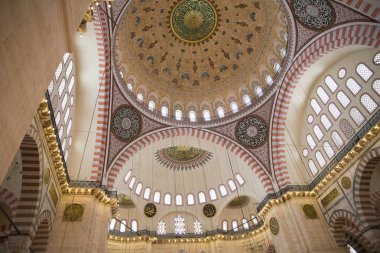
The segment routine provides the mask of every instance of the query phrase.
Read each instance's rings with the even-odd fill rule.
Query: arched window
[[[223,118],[224,116],[224,111],[223,107],[219,107],[218,106],[217,111],[219,118]]]
[[[58,110],[57,117],[56,115],[55,120],[56,126],[59,126],[61,114]]]
[[[166,225],[164,221],[162,220],[161,219],[158,223],[157,230],[157,234],[162,235],[166,234]]]
[[[262,88],[258,86],[259,87],[256,87],[255,91],[258,97],[259,96],[260,97],[264,94]]]
[[[360,126],[365,120],[365,119],[361,112],[355,107],[354,107],[350,109],[350,115],[352,119],[353,119],[357,126]]]
[[[68,59],[69,59],[70,53],[65,53],[63,57],[63,62],[65,65]]]
[[[185,220],[182,216],[179,215],[174,219],[175,221],[174,225],[175,229],[175,234],[177,235],[181,235],[186,233]]]
[[[64,130],[62,125],[59,130],[59,138],[62,139],[63,134]]]
[[[343,91],[339,91],[337,94],[337,98],[341,105],[345,108],[347,108],[347,107],[350,103],[351,101]]]
[[[66,83],[65,79],[62,79],[58,87],[58,93],[60,97],[61,97],[65,87]]]
[[[334,119],[338,119],[341,114],[340,110],[338,109],[334,103],[332,103],[330,104],[328,109],[331,114],[334,118]]]
[[[113,231],[115,227],[116,223],[116,219],[114,218],[112,219],[111,220],[109,226],[109,230]]]
[[[177,109],[175,112],[175,116],[176,120],[182,120],[182,111]]]
[[[64,97],[61,103],[61,107],[63,111],[64,110],[66,106],[68,98],[68,93],[65,93]]]
[[[244,95],[243,97],[243,101],[246,106],[252,105],[251,104],[251,100],[249,96],[250,95]]]
[[[272,85],[273,84],[273,80],[272,76],[268,75],[265,77],[265,80],[268,85]]]
[[[356,70],[357,74],[366,82],[372,77],[373,73],[373,71],[372,70],[368,68],[368,66],[362,63],[361,63],[357,65]]]
[[[143,95],[140,93],[137,94],[137,98],[141,103],[143,100]]]
[[[239,184],[239,185],[243,185],[245,182],[243,178],[240,174],[236,173],[238,174],[235,174],[235,178]]]
[[[148,186],[146,189],[145,187],[143,198],[147,200],[149,200],[151,192],[151,190]]]
[[[70,78],[68,77],[70,76],[72,72],[73,64],[72,60],[70,60],[69,64],[66,70],[66,78]]]
[[[313,160],[309,160],[308,163],[309,168],[313,176],[315,176],[318,172],[317,168]]]
[[[54,87],[54,85],[53,81],[51,81],[48,87],[48,91],[49,95],[51,95],[53,91]]]
[[[203,116],[205,121],[210,121],[211,119],[211,115],[209,110],[204,110],[203,112]]]
[[[321,152],[319,151],[317,151],[316,154],[316,159],[321,167],[324,167],[326,163],[326,162]]]
[[[277,62],[276,62],[273,67],[276,72],[279,72],[281,69],[281,65]]]
[[[378,106],[374,100],[367,94],[363,94],[360,99],[361,104],[364,106],[369,113],[373,113],[377,107]]]
[[[324,104],[328,104],[327,103],[329,99],[329,97],[326,92],[322,87],[318,87],[317,90],[317,94],[320,98]]]
[[[236,220],[233,220],[232,223],[232,228],[234,232],[237,232],[238,230],[238,224]]]
[[[62,147],[62,150],[65,150],[66,143],[66,139],[65,138],[62,142],[62,146],[61,144]]]
[[[133,189],[134,185],[136,181],[136,177],[132,177],[132,178],[128,186],[130,189]]]
[[[309,133],[306,138],[307,141],[312,151],[316,146],[316,144],[313,138]]]
[[[321,117],[321,121],[324,127],[327,131],[331,128],[332,124],[331,122],[325,114],[324,113]]]
[[[230,106],[231,111],[235,113],[238,112],[238,106],[236,102],[232,102],[231,101]]]
[[[126,229],[127,220],[126,222],[126,220],[122,220],[121,222],[119,231],[122,233],[125,233]]]
[[[166,193],[164,197],[164,204],[167,205],[171,205],[171,194],[170,193]]]
[[[132,220],[131,225],[131,229],[133,232],[137,232],[138,230],[138,224],[137,220]]]
[[[360,91],[361,90],[361,86],[351,77],[347,79],[346,84],[347,88],[350,90],[353,95],[357,95]]]
[[[131,92],[133,88],[131,84],[131,83],[127,83],[127,87]]]
[[[154,110],[155,108],[155,102],[153,101],[149,101],[148,106],[150,110]]]
[[[195,111],[190,111],[189,114],[189,118],[191,122],[195,122],[196,120],[196,115]]]
[[[154,201],[156,203],[160,203],[160,201],[161,193],[158,191],[157,190],[154,194],[153,202]]]
[[[327,156],[331,159],[334,155],[335,153],[331,146],[328,142],[324,142],[323,144],[323,148]]]
[[[72,76],[69,83],[68,87],[68,91],[71,95],[72,90],[74,86],[75,80],[74,76]]]
[[[313,100],[312,98],[310,104],[312,108],[317,115],[319,115],[319,114],[321,111],[322,110],[319,104],[316,99],[313,98]]]
[[[64,117],[64,122],[66,125],[69,118],[70,114],[70,107],[67,107]]]
[[[212,201],[217,199],[217,195],[215,190],[214,189],[210,189],[209,192],[210,198]]]
[[[68,124],[67,127],[66,131],[66,135],[69,135],[71,131],[72,123],[72,119],[70,119]]]
[[[190,193],[190,194],[187,195],[187,204],[190,205],[194,205],[195,204],[195,200],[194,195]]]
[[[236,185],[233,181],[233,179],[232,181],[231,179],[227,181],[229,187],[231,191],[235,191],[237,189]]]
[[[161,112],[162,116],[167,117],[168,115],[168,108],[166,106],[162,106],[161,108]]]
[[[247,219],[243,218],[245,219],[242,219],[243,228],[246,230],[250,229],[249,228],[249,225]]]
[[[125,183],[127,183],[127,182],[131,176],[132,174],[132,172],[133,171],[129,170],[126,175],[124,179]]]
[[[222,229],[225,233],[226,232],[228,231],[228,224],[227,220],[223,220],[222,225]]]
[[[178,206],[182,206],[183,204],[183,199],[181,194],[177,194],[175,199],[176,201],[176,205]]]
[[[313,129],[315,134],[316,135],[318,140],[321,140],[322,139],[324,135],[321,130],[319,126],[317,125],[315,125]]]
[[[137,195],[140,195],[142,190],[142,186],[143,188],[142,183],[138,183],[136,187],[135,192]]]
[[[198,195],[199,203],[201,204],[206,202],[206,197],[204,192],[199,192]]]
[[[375,90],[377,94],[380,95],[380,79],[376,79],[373,83],[373,85],[372,85],[374,92]]]
[[[60,62],[55,72],[55,78],[57,81],[60,75],[61,75],[62,69],[63,67],[62,62]]]
[[[341,137],[338,132],[334,131],[333,130],[332,135],[331,137],[333,141],[338,148],[343,146],[344,143],[342,138]]]
[[[224,185],[220,185],[219,188],[220,193],[222,197],[224,197],[228,195],[228,193],[226,187]]]
[[[332,93],[334,93],[338,87],[338,85],[333,78],[329,75],[325,77],[325,83],[329,89],[330,89]]]

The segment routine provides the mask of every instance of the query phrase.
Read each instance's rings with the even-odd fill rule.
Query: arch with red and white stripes
[[[2,202],[10,209],[11,213],[10,212],[11,217],[14,217],[16,212],[18,202],[18,198],[9,190],[5,187],[0,186],[0,202]],[[4,224],[0,224],[0,237],[3,236],[8,236],[10,231],[10,225],[8,226]],[[2,243],[1,239],[0,241],[0,245]]]
[[[366,23],[364,24],[348,24],[338,27],[333,30],[323,34],[318,37],[300,53],[288,71],[280,88],[279,89],[274,107],[272,130],[272,156],[275,175],[277,181],[280,189],[291,183],[286,164],[285,149],[285,123],[289,107],[293,93],[298,84],[298,82],[305,72],[319,59],[328,53],[337,49],[353,45],[364,45],[376,48],[380,46],[380,24]]]
[[[266,193],[273,193],[274,189],[270,178],[265,170],[258,164],[253,156],[238,144],[227,138],[209,130],[192,128],[166,128],[144,135],[126,147],[123,151],[119,153],[117,157],[110,167],[110,170],[108,171],[106,180],[108,189],[113,189],[116,178],[126,163],[130,159],[140,150],[148,145],[160,140],[180,136],[191,136],[199,138],[203,140],[209,141],[225,148],[244,161],[249,167],[258,177]]]
[[[345,210],[340,209],[333,212],[330,218],[329,223],[330,228],[334,238],[335,238],[337,245],[341,247],[346,247],[347,243],[352,247],[358,252],[362,252],[365,250],[372,253],[372,245],[369,239],[364,236],[360,231],[363,231],[363,226],[359,225],[359,220],[352,213]],[[354,239],[350,240],[349,236]]]
[[[108,115],[110,103],[110,90],[111,76],[110,53],[110,39],[108,25],[108,18],[104,12],[96,9],[94,12],[94,22],[93,20],[97,44],[98,57],[99,65],[98,63],[99,71],[98,75],[99,77],[99,88],[97,106],[96,129],[95,145],[94,149],[90,181],[100,181],[101,179],[102,173],[104,166],[107,137]]]
[[[378,165],[380,161],[380,146],[369,151],[363,158],[358,165],[356,169],[353,185],[354,202],[357,212],[365,227],[372,226],[380,225],[380,221],[371,202],[370,185],[372,175],[375,169]]]
[[[32,243],[31,247],[35,253],[42,252],[40,253],[46,252],[47,244],[48,244],[49,234],[51,230],[52,221],[51,214],[48,210],[44,210],[39,217],[38,221],[36,224],[36,232],[34,237]]]
[[[15,224],[22,234],[28,234],[33,237],[35,230],[35,226],[38,209],[40,202],[42,183],[42,152],[42,146],[37,132],[34,128],[30,127],[27,132],[20,146],[22,161],[22,178],[21,193],[15,216],[14,221]],[[13,229],[10,233],[14,233]]]
[[[362,0],[340,0],[340,2],[372,18],[380,22],[380,9],[374,5],[370,3],[366,2]]]

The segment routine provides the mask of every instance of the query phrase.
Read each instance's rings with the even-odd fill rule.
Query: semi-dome
[[[276,78],[281,69],[286,52],[287,36],[287,22],[285,13],[279,1],[256,1],[242,0],[232,3],[228,1],[190,0],[162,1],[155,7],[154,1],[139,1],[135,0],[130,2],[119,20],[115,33],[114,48],[114,61],[116,78],[120,86],[132,104],[141,110],[144,114],[172,124],[192,124],[209,125],[216,120],[225,124],[231,114],[242,111],[242,108],[249,107],[251,111],[265,100],[275,89]]]

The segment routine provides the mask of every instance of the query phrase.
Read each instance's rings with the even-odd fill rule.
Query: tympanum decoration
[[[180,146],[175,146],[159,150],[155,152],[156,161],[162,165],[168,168],[175,170],[187,170],[194,169],[206,164],[213,157],[212,153],[205,150],[185,145]]]

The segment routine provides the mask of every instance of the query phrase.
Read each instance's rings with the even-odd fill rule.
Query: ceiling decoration
[[[241,196],[237,197],[230,201],[227,206],[229,208],[235,209],[236,208],[240,208],[246,206],[249,202],[249,198],[246,196]]]
[[[255,148],[259,147],[265,143],[267,139],[268,134],[268,130],[266,125],[264,122],[264,120],[259,117],[255,116],[251,116],[241,120],[237,125],[235,135],[236,133],[236,137],[241,144],[249,148]]]
[[[203,43],[216,33],[217,28],[219,24],[218,21],[218,12],[214,1],[200,0],[179,0],[170,9],[168,18],[169,30],[176,38],[190,45],[197,43]]]
[[[206,217],[210,217],[209,218],[214,216],[216,213],[216,207],[212,204],[206,204],[203,208],[203,213]]]
[[[305,26],[311,29],[318,30],[327,28],[331,24],[335,23],[335,14],[333,6],[329,2],[329,0],[294,0],[293,5],[294,10],[296,18]]]
[[[157,211],[157,210],[156,206],[152,203],[149,203],[145,205],[144,209],[144,213],[146,216],[151,218],[151,217],[155,216],[155,215]]]
[[[168,168],[175,170],[189,170],[197,168],[206,164],[214,156],[211,152],[197,148],[185,145],[181,146],[175,146],[159,150],[155,152],[156,161],[162,165]]]
[[[117,108],[112,116],[112,132],[119,140],[124,141],[129,141],[133,139],[140,131],[141,125],[141,118],[138,112],[134,108],[124,105],[126,106],[121,106]]]
[[[217,120],[215,104],[222,104],[227,119],[231,101],[235,100],[238,106],[245,106],[241,97],[248,94],[252,99],[252,107],[257,106],[256,100],[262,102],[269,97],[256,95],[256,86],[262,86],[262,91],[274,92],[274,89],[266,89],[263,75],[267,73],[275,77],[276,73],[273,69],[273,60],[280,63],[284,60],[277,51],[279,47],[286,48],[286,42],[279,34],[287,33],[286,15],[281,3],[274,0],[239,0],[233,4],[228,0],[187,0],[165,1],[144,1],[132,0],[121,15],[115,31],[112,48],[117,84],[129,101],[141,112],[150,117],[166,123],[182,125],[186,119],[186,124],[210,124],[204,120],[189,123],[187,118],[190,111],[196,111],[197,118],[201,118],[202,110],[210,110],[211,118]],[[182,110],[182,120],[173,120],[175,110]],[[164,104],[168,109],[168,117],[162,116],[160,111]],[[148,101],[154,101],[156,111],[148,109]],[[143,98],[141,102],[136,101],[137,94],[141,94]],[[125,88],[129,83],[132,91]]]

